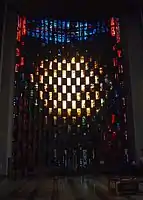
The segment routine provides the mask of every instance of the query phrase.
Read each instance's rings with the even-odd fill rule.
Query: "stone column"
[[[11,159],[12,153],[12,138],[13,118],[13,98],[14,78],[15,54],[16,44],[16,34],[17,14],[12,11],[8,9],[7,10],[4,17],[6,17],[4,22],[5,24],[5,30],[3,33],[3,39],[2,46],[1,63],[2,68],[1,73],[1,77],[0,104],[0,175],[7,175],[8,171],[8,161],[10,157]]]
[[[125,66],[124,66],[127,73],[127,69],[129,74],[128,78],[127,79],[128,85],[128,98],[127,102],[128,110],[128,125],[129,143],[134,147],[135,153],[135,157],[138,161],[138,159],[140,155],[140,149],[143,148],[143,34],[141,30],[141,15],[139,10],[135,12],[127,15],[122,18],[122,28],[121,26],[122,33],[123,43],[125,58]],[[133,120],[131,119],[132,117],[133,115]]]

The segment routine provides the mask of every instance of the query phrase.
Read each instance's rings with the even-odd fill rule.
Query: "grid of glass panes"
[[[56,44],[59,43],[69,43],[73,41],[81,41],[88,40],[91,36],[99,34],[108,32],[108,28],[104,21],[99,21],[92,23],[85,21],[74,21],[54,20],[50,20],[46,18],[45,19],[39,20],[27,20],[27,30],[28,36],[35,37],[40,39],[44,41],[44,43],[51,43],[51,42]],[[31,25],[32,23],[32,27]]]
[[[48,115],[68,117],[73,116],[81,117],[82,116],[91,116],[94,109],[94,114],[99,111],[104,102],[103,93],[103,84],[100,84],[99,79],[103,72],[102,68],[98,66],[97,62],[92,60],[85,56],[80,56],[78,61],[75,57],[72,57],[70,61],[65,59],[63,59],[60,61],[57,59],[46,61],[42,61],[40,67],[44,69],[44,75],[39,75],[40,80],[39,81],[40,83],[44,83],[44,92],[48,94],[48,98],[43,98],[43,91],[39,91],[40,99],[44,101],[44,106],[48,108]]]

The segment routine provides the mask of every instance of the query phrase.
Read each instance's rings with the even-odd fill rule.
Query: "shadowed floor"
[[[87,178],[81,177],[76,177],[72,178],[68,177],[69,178],[61,177],[56,177],[54,178],[42,178],[27,180],[16,181],[12,183],[7,182],[7,186],[3,182],[2,184],[4,185],[0,185],[0,199],[3,200],[55,200],[100,200],[99,196],[96,193],[95,187],[94,184],[94,180],[91,178],[85,177]],[[7,190],[6,192],[6,187],[10,187],[8,192]]]

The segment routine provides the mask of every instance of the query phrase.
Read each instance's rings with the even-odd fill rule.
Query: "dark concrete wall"
[[[16,25],[17,17],[16,13],[15,13],[11,11],[7,11],[6,17],[5,32],[3,39],[3,44],[2,48],[3,54],[1,60],[2,58],[2,68],[1,75],[0,106],[0,175],[7,175],[8,169],[8,158],[11,157],[12,153],[11,149],[12,145],[12,122],[13,116],[12,118],[13,112],[13,94],[14,74],[15,58],[16,38]]]
[[[134,143],[134,144],[136,156],[137,161],[140,155],[140,149],[143,148],[143,38],[141,28],[141,17],[139,9],[136,13],[124,16],[122,19],[122,26],[124,38],[125,56],[128,60],[129,70],[129,75],[131,91],[129,89],[128,100],[128,106],[130,106],[128,109],[128,118],[130,119],[128,125],[129,135],[130,139],[130,143]],[[131,120],[131,116],[133,112],[133,121]],[[131,133],[134,132],[134,135]],[[131,104],[132,101],[132,106]]]

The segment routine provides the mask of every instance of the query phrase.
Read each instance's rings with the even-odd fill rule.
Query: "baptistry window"
[[[45,17],[31,20],[27,17],[18,17],[16,56],[14,88],[14,102],[13,100],[14,111],[13,115],[15,128],[13,137],[17,144],[21,141],[25,141],[25,133],[29,139],[31,135],[38,137],[40,133],[48,133],[48,149],[52,150],[48,157],[47,163],[56,165],[60,168],[65,167],[66,172],[71,165],[74,171],[79,165],[83,168],[93,164],[93,152],[96,145],[94,139],[90,141],[91,143],[90,147],[94,147],[89,150],[88,146],[88,142],[92,137],[93,129],[97,127],[102,134],[101,143],[105,141],[105,146],[113,152],[117,150],[118,137],[112,138],[114,133],[120,132],[121,143],[126,146],[125,142],[121,139],[127,137],[126,126],[127,119],[126,112],[126,91],[124,91],[124,69],[122,56],[122,50],[120,40],[120,20],[114,17],[106,20],[100,20],[92,22],[83,21],[57,20],[52,20]],[[39,140],[34,140],[33,155],[37,157],[40,152],[36,150]],[[36,54],[30,58],[29,46],[34,47]],[[117,116],[112,124],[112,114]],[[17,148],[22,156],[23,149]],[[105,37],[108,41],[108,45],[106,45],[107,41],[103,41]],[[14,133],[20,133],[20,138]],[[63,142],[63,149],[60,148]],[[104,120],[104,126],[101,125]],[[18,159],[16,163],[20,163]],[[31,134],[31,126],[32,128],[32,135]]]

